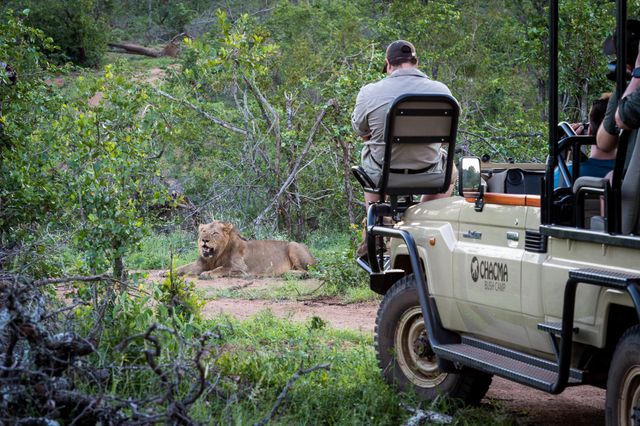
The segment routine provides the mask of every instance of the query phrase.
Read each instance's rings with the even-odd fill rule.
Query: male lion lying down
[[[306,271],[309,266],[315,264],[315,260],[305,245],[295,242],[267,240],[245,240],[239,233],[232,224],[218,221],[199,226],[198,241],[199,257],[196,262],[180,267],[177,271],[177,275],[199,275],[205,272],[210,271],[207,275],[213,276],[228,275],[281,275],[291,270]]]

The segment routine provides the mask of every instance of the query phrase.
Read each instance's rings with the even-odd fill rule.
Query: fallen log
[[[124,52],[118,52],[121,53],[127,53],[140,55],[152,57],[159,57],[163,56],[162,51],[157,51],[149,49],[139,45],[133,44],[108,43],[109,47],[117,49],[124,50]]]
[[[186,34],[182,33],[173,37],[169,43],[161,50],[154,50],[137,44],[125,43],[108,43],[108,46],[121,53],[127,53],[153,57],[164,57],[162,56],[176,57],[178,53],[180,43],[183,37],[190,37]]]

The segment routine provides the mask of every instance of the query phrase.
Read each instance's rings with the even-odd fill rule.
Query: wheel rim
[[[640,413],[640,366],[634,366],[627,371],[623,379],[618,406],[619,417],[621,426],[631,426],[635,424],[639,421],[637,412]]]
[[[418,305],[404,312],[399,321],[395,333],[394,341],[396,350],[398,364],[404,374],[412,383],[422,388],[432,388],[443,382],[447,375],[438,369],[436,358],[428,342],[428,336],[424,324],[421,308]]]

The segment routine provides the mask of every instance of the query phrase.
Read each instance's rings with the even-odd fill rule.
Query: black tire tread
[[[619,389],[619,383],[612,383],[618,375],[618,370],[621,366],[617,359],[625,349],[625,346],[634,345],[640,348],[640,325],[635,325],[625,331],[618,341],[611,360],[611,364],[608,372],[607,389],[605,400],[605,417],[606,425],[612,426],[620,424],[617,414],[617,400]]]
[[[469,368],[465,367],[457,374],[458,378],[452,392],[447,393],[449,397],[458,400],[468,405],[478,405],[488,390],[492,380],[492,375]],[[380,352],[385,349],[380,347],[380,328],[383,317],[390,304],[394,303],[394,299],[404,292],[411,291],[417,292],[415,280],[413,274],[404,277],[399,280],[389,289],[379,307],[377,312],[374,333],[374,344],[378,366],[384,372],[388,367],[382,357]]]

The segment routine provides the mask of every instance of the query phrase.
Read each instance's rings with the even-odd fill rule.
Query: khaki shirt
[[[381,175],[380,167],[384,156],[384,137],[387,112],[391,104],[398,96],[410,93],[421,94],[425,93],[434,94],[443,94],[452,95],[447,86],[440,82],[432,80],[416,68],[402,68],[395,71],[389,76],[377,82],[365,85],[359,91],[352,117],[352,127],[359,136],[372,136],[365,143],[362,153],[362,165],[367,173],[375,180]],[[425,163],[434,163],[440,160],[440,148],[439,144],[433,144],[433,158],[421,158],[414,164],[401,164],[392,166],[399,168],[423,168]]]

